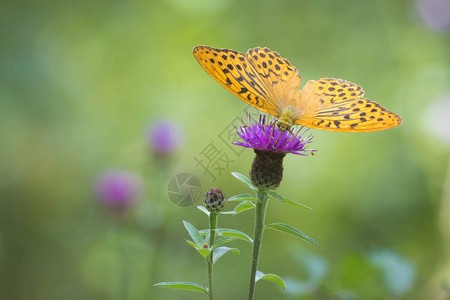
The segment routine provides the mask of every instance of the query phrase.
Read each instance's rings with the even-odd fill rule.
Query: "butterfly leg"
[[[281,131],[280,134],[278,136],[276,141],[274,145],[276,146],[278,143],[281,136]]]
[[[284,146],[285,145],[289,143],[297,138],[295,134],[292,132],[291,128],[287,128],[286,131],[288,131],[292,136],[292,138],[284,142]]]
[[[272,126],[272,128],[270,136],[267,143],[265,147],[266,149],[269,145],[271,140],[272,140],[274,131],[275,129],[276,123],[274,122]],[[278,138],[275,144],[275,146],[278,142]],[[278,137],[279,139],[279,136]]]
[[[287,129],[287,130],[292,136],[292,137],[289,141],[285,142],[288,143],[296,139],[296,136],[292,131],[291,128]]]

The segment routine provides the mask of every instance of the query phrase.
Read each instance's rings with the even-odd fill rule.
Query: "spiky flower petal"
[[[247,115],[248,123],[247,125],[242,120],[242,125],[237,129],[237,133],[243,141],[238,141],[232,144],[263,151],[290,153],[304,156],[315,151],[316,150],[306,149],[306,145],[312,142],[313,137],[311,134],[305,137],[302,136],[307,132],[308,129],[303,130],[303,127],[293,131],[281,131],[276,125],[275,121],[269,122],[265,115],[260,115],[259,120],[257,121],[251,121],[250,115]]]

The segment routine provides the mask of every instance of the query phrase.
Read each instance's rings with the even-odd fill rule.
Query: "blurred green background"
[[[182,208],[172,205],[167,196],[168,181],[181,171],[195,174],[202,183],[202,194],[211,186],[220,186],[227,196],[248,192],[248,188],[230,175],[231,170],[247,174],[254,154],[223,142],[223,133],[237,117],[243,117],[246,105],[217,84],[196,62],[191,49],[198,44],[246,52],[251,47],[266,46],[278,52],[298,68],[304,82],[322,77],[342,78],[363,85],[367,96],[403,117],[403,125],[388,131],[360,134],[314,131],[315,138],[311,147],[318,150],[314,157],[286,156],[284,179],[278,192],[314,208],[314,212],[292,208],[272,200],[266,222],[285,222],[301,229],[321,244],[317,247],[276,232],[265,233],[259,270],[279,274],[289,281],[287,293],[267,282],[257,283],[257,299],[446,299],[450,283],[450,229],[449,112],[439,106],[450,101],[449,11],[438,7],[443,1],[377,1],[169,0],[164,1],[2,1],[0,5],[0,192],[0,299],[207,299],[202,294],[151,287],[159,281],[194,281],[206,285],[206,267],[202,259],[184,240],[188,237],[181,220],[187,220],[199,228],[207,228],[207,218],[194,207]],[[125,170],[140,178],[142,188],[136,206],[119,216],[99,203],[95,191],[96,178],[109,170]],[[246,299],[251,249],[245,242],[234,242],[241,251],[239,258],[228,253],[215,267],[216,299]],[[165,120],[179,126],[182,142],[174,153],[157,154],[148,143],[148,129],[156,120]],[[212,141],[230,160],[214,181],[195,161]],[[235,216],[221,216],[218,224],[252,234],[252,211]]]

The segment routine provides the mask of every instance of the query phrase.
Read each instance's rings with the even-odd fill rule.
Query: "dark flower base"
[[[283,159],[287,153],[282,152],[260,151],[262,150],[253,149],[256,155],[251,167],[250,176],[251,180],[254,185],[261,189],[265,189],[269,188],[273,189],[279,186],[282,179],[283,173]]]

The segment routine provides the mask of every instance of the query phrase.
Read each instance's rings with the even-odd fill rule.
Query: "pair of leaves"
[[[297,229],[289,225],[281,223],[274,223],[266,225],[265,224],[265,228],[281,231],[302,239],[313,244],[318,245],[313,239],[304,233]],[[283,196],[279,194],[273,190],[267,190],[266,192],[268,196],[279,200],[284,203],[303,208],[310,210],[314,210],[311,207],[301,204]],[[255,201],[260,201],[248,194],[241,194],[232,197],[227,201],[243,201],[242,203],[248,202]],[[250,180],[245,176],[241,174],[236,172],[232,172],[232,175],[249,186],[249,187],[257,192],[258,188],[252,184]]]
[[[222,214],[235,215],[247,210],[249,210],[255,208],[255,204],[252,201],[246,200],[247,201],[243,201],[236,206],[233,210],[234,211],[226,211],[220,212],[217,214]],[[203,212],[209,216],[210,214],[210,212],[203,206],[197,206],[198,209]]]
[[[297,229],[287,224],[279,223],[273,223],[271,224],[265,225],[265,229],[266,228],[272,229],[287,233],[294,236],[298,237],[314,244],[318,245],[313,239],[304,233]],[[242,232],[236,230],[228,229],[222,228],[224,229],[216,229],[216,233],[223,236],[228,237],[234,237],[234,239],[227,240],[222,243],[225,243],[237,239],[245,240],[251,242],[253,242],[249,236]],[[203,230],[199,232],[202,234],[208,234],[210,230]],[[254,205],[251,201],[251,207],[247,209],[250,209],[254,208]],[[219,242],[218,239],[215,244]],[[214,246],[210,248],[214,249]],[[309,207],[306,208],[310,209]],[[246,202],[241,202],[244,203]]]
[[[303,208],[310,210],[314,210],[310,207],[292,200],[283,196],[282,196],[273,190],[266,190],[267,194],[271,197],[279,200],[284,203]],[[232,172],[231,174],[238,179],[249,186],[252,190],[257,191],[259,189],[255,186],[253,184],[247,177],[241,174],[236,172]],[[253,197],[249,194],[241,194],[229,198],[227,201],[259,201],[258,199]]]
[[[237,230],[225,228],[219,228],[215,229],[215,231],[218,236],[243,240],[248,242],[253,243],[253,242],[252,238],[243,232]],[[199,232],[203,235],[207,235],[209,232],[208,228],[204,230],[200,230]],[[214,243],[215,245],[219,240]]]
[[[180,289],[205,292],[205,294],[209,295],[209,291],[208,288],[196,283],[190,282],[162,282],[154,285],[155,286],[170,288]],[[265,274],[260,271],[256,271],[255,281],[263,280],[271,282],[276,284],[285,290],[285,283],[281,277],[275,274]]]
[[[238,239],[236,232],[235,236],[225,237],[221,239],[218,239],[214,245],[209,245],[209,247],[203,247],[207,243],[199,230],[198,230],[191,224],[189,222],[183,221],[183,223],[190,236],[193,240],[193,242],[188,240],[186,242],[196,249],[199,254],[206,258],[211,256],[211,251],[213,256],[212,258],[213,264],[219,260],[224,254],[231,251],[237,255],[240,254],[239,250],[235,248],[223,247],[219,247],[219,246],[236,239]],[[243,233],[239,234],[240,237]]]

